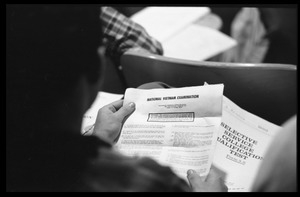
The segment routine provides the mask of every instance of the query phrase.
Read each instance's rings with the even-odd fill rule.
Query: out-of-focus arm
[[[265,155],[264,159],[257,174],[257,176],[254,182],[252,189],[253,192],[297,192],[297,114],[285,122],[282,126],[282,128],[274,139]]]

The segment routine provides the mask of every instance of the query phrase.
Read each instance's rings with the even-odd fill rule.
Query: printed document
[[[193,169],[201,175],[207,175],[211,166],[222,115],[222,108],[223,84],[188,87],[181,88],[159,89],[153,89],[149,90],[129,88],[125,91],[124,105],[133,101],[136,105],[136,110],[129,117],[124,124],[118,141],[116,145],[117,149],[126,155],[133,156],[147,156],[152,158],[161,164],[168,166],[181,177],[187,181],[186,174],[188,169]]]
[[[238,106],[226,97],[224,95],[223,100],[223,109],[221,126],[219,132],[213,163],[217,167],[226,173],[225,183],[227,186],[230,192],[249,192],[256,176],[261,163],[268,148],[275,135],[276,135],[281,127],[278,126],[244,110]]]

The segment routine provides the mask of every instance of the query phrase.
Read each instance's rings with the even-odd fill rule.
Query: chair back
[[[194,86],[203,85],[205,81],[209,84],[213,84],[224,83],[224,95],[242,108],[273,123],[280,125],[293,115],[297,113],[297,66],[288,64],[250,63],[233,63],[185,60],[138,52],[131,51],[124,54],[121,58],[122,71],[128,87],[137,87],[145,83],[157,81],[163,82],[171,86],[176,87]]]

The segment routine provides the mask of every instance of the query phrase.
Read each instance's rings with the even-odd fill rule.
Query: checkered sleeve
[[[106,55],[112,59],[112,61],[118,65],[120,64],[120,58],[123,53],[130,49],[137,48],[141,49],[150,53],[162,55],[163,53],[163,49],[161,43],[155,39],[150,36],[142,26],[134,22],[127,17],[120,13],[112,7],[101,7],[100,19],[102,23],[104,36],[104,42],[106,45]]]

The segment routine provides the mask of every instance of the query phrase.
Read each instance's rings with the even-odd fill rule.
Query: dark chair
[[[224,95],[234,102],[242,108],[275,124],[280,125],[293,115],[297,113],[297,66],[286,64],[257,64],[235,63],[214,62],[202,61],[193,61],[170,58],[162,56],[137,52],[126,52],[121,59],[122,70],[128,87],[137,87],[144,83],[156,81],[160,81],[174,87],[179,87],[203,85],[205,81],[209,84],[224,83]]]

